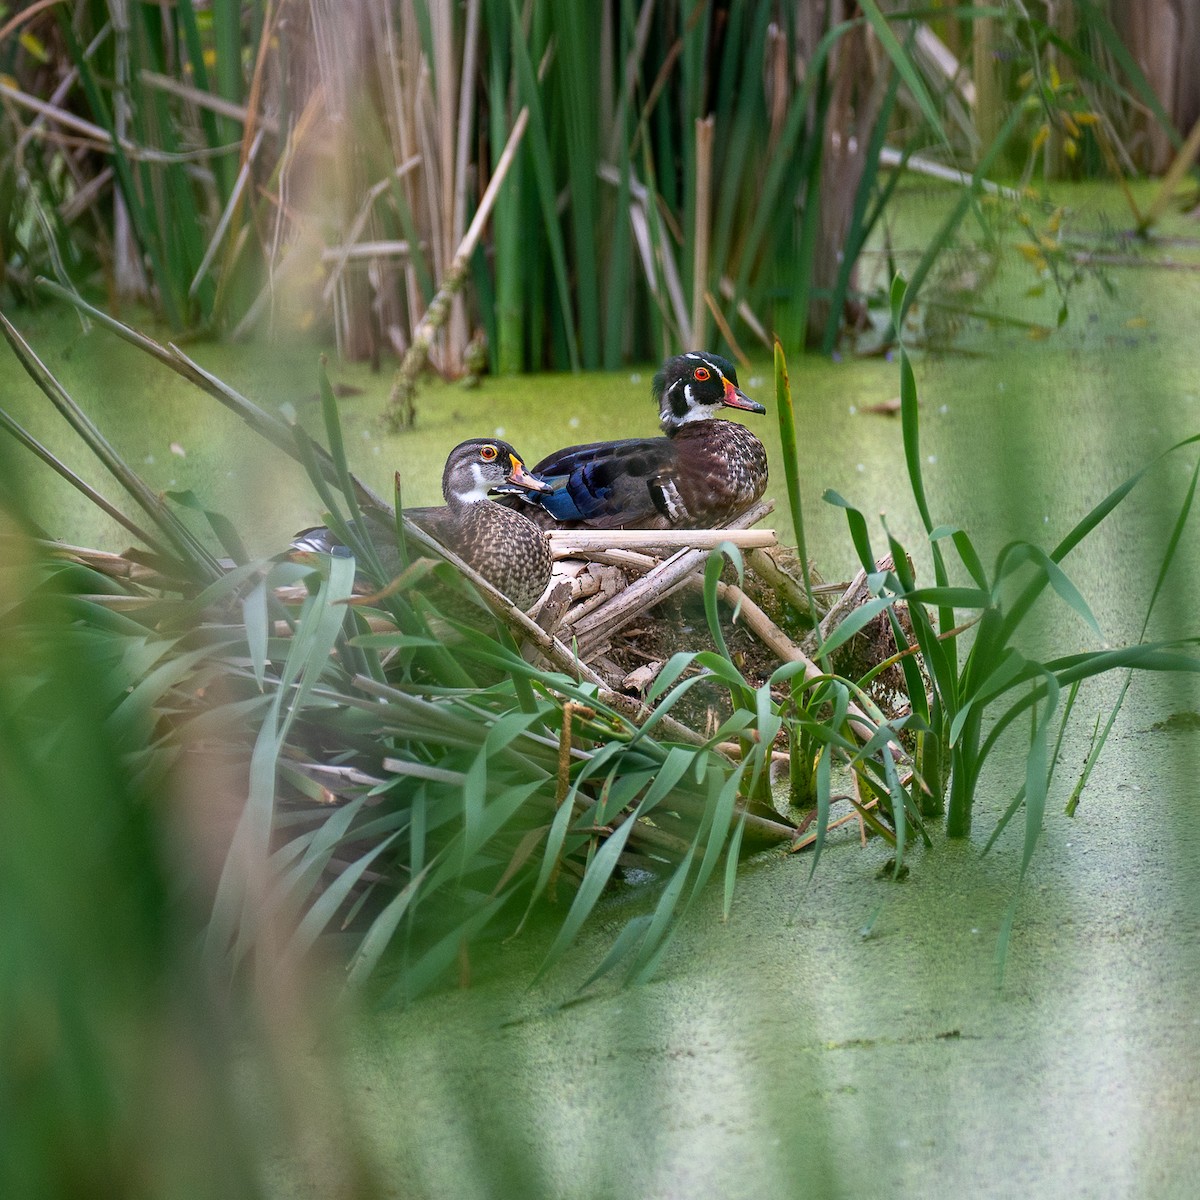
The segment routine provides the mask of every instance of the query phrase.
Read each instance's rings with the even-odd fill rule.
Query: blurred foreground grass
[[[207,970],[200,952],[204,886],[178,820],[187,807],[210,800],[200,779],[188,786],[147,766],[144,753],[112,719],[113,701],[129,670],[60,586],[41,580],[12,512],[0,512],[5,555],[0,575],[0,610],[7,630],[0,660],[0,911],[0,1195],[7,1197],[153,1196],[238,1198],[263,1195],[263,1166],[269,1149],[322,1156],[325,1170],[340,1179],[339,1195],[376,1195],[334,1101],[337,1090],[323,1060],[313,1054],[319,1038],[313,990],[295,970],[264,962],[249,986],[234,995]],[[13,637],[13,617],[23,608],[39,615]]]

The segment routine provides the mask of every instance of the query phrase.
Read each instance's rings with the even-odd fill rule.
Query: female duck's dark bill
[[[510,493],[531,492],[548,493],[554,490],[550,484],[530,474],[520,459],[514,455],[510,455],[511,469],[505,481],[491,490],[497,493]]]

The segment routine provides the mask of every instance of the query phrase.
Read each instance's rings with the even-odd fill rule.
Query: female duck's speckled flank
[[[549,583],[552,561],[545,533],[523,513],[490,500],[489,493],[538,493],[548,491],[550,486],[531,476],[513,446],[495,438],[467,440],[450,451],[441,481],[445,506],[405,509],[405,516],[458,556],[524,611],[534,607]],[[298,533],[290,548],[292,555],[336,552],[339,548],[331,532],[323,526]],[[399,571],[399,559],[393,545],[377,539],[385,567]]]

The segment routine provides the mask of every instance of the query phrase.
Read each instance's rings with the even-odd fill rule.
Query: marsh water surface
[[[657,980],[637,990],[576,993],[629,911],[644,902],[637,889],[613,896],[568,965],[530,988],[541,948],[537,933],[483,955],[475,987],[370,1016],[351,1035],[346,1081],[368,1142],[377,1152],[388,1195],[601,1197],[968,1196],[1192,1196],[1200,1168],[1200,733],[1169,718],[1200,709],[1195,684],[1138,679],[1076,817],[1060,812],[1086,754],[1092,722],[1115,697],[1117,680],[1088,691],[1062,757],[1039,848],[1020,891],[1004,975],[994,959],[998,934],[1017,889],[1020,831],[1009,832],[985,858],[981,845],[1017,786],[1000,766],[987,780],[972,841],[913,850],[905,882],[878,877],[888,848],[835,837],[809,881],[810,860],[770,853],[744,869],[728,923],[715,892],[680,927]],[[1073,290],[1068,324],[1043,341],[1018,328],[962,330],[955,352],[918,361],[926,483],[935,519],[969,528],[989,558],[1011,537],[1052,546],[1097,500],[1174,441],[1200,431],[1200,378],[1195,359],[1200,273],[1140,266],[1110,269],[1111,296],[1092,278]],[[207,504],[237,517],[255,552],[269,553],[320,516],[296,467],[243,431],[232,415],[98,330],[83,337],[56,313],[17,319],[52,369],[156,488],[193,488]],[[334,378],[363,390],[341,403],[353,458],[365,478],[386,495],[399,467],[406,503],[433,503],[446,450],[464,436],[501,432],[531,460],[565,443],[654,431],[649,366],[619,375],[488,380],[476,391],[435,383],[422,392],[416,431],[385,436],[377,421],[389,379],[341,365]],[[809,549],[827,578],[844,577],[856,565],[841,513],[820,500],[829,487],[888,524],[923,562],[896,419],[867,411],[898,394],[896,367],[883,359],[837,362],[793,360]],[[1193,459],[1165,460],[1106,525],[1064,563],[1112,644],[1135,639]],[[189,349],[197,359],[259,403],[316,424],[316,350],[293,346]],[[126,541],[38,471],[29,471],[42,525],[62,539],[120,549]],[[1197,630],[1200,536],[1189,533],[1150,635]],[[75,463],[82,461],[10,358],[0,368],[7,405]],[[771,452],[776,528],[790,541],[775,428],[769,417],[754,423]],[[1040,632],[1064,653],[1096,645],[1083,623],[1049,616]],[[741,376],[748,394],[773,404],[766,358]],[[323,1180],[299,1181],[280,1163],[280,1190],[322,1196]],[[1197,263],[1196,249],[1158,246],[1147,254]],[[1011,305],[1020,288],[1010,275],[989,302]]]

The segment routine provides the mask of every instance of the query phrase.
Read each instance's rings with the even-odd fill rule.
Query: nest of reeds
[[[703,597],[706,565],[713,550],[723,545],[735,547],[742,557],[742,571],[727,563],[715,588],[726,627],[725,648],[749,680],[762,684],[781,664],[792,662],[814,667],[820,642],[852,612],[871,599],[865,570],[848,582],[826,582],[813,564],[801,564],[795,552],[778,544],[773,530],[753,528],[772,511],[769,504],[759,504],[725,528],[706,530],[573,530],[549,534],[556,565],[554,582],[534,616],[540,628],[564,641],[614,689],[632,696],[644,696],[669,656],[684,651],[717,649],[706,626]],[[832,665],[838,674],[854,679],[868,678],[867,693],[890,720],[908,713],[907,682],[899,664],[895,634],[887,615],[879,614],[835,652]],[[694,727],[711,729],[723,713],[710,705],[702,723],[693,720]],[[683,711],[705,712],[702,696]],[[896,614],[904,626],[903,605]]]
[[[870,599],[865,570],[848,582],[826,582],[812,563],[805,570],[794,551],[779,544],[773,530],[752,528],[772,511],[770,504],[759,504],[726,527],[707,530],[563,530],[548,534],[555,562],[554,579],[531,617],[543,637],[526,641],[525,657],[541,657],[544,665],[562,667],[562,655],[546,654],[545,637],[566,645],[583,674],[618,696],[643,698],[672,654],[715,649],[704,619],[705,568],[714,549],[731,545],[742,555],[742,571],[727,563],[715,588],[727,627],[725,648],[749,680],[761,683],[782,663],[802,663],[816,671],[815,656],[822,639],[852,612]],[[888,618],[881,614],[870,621],[833,656],[837,674],[856,679],[870,677],[868,693],[889,720],[904,716],[909,706],[894,633]],[[150,607],[177,585],[150,556],[135,550],[115,553],[49,542],[54,557],[84,565],[119,583],[134,585],[137,595],[124,592],[92,598],[114,611],[133,612]],[[277,591],[282,602],[297,601],[305,590],[295,586]],[[692,726],[701,735],[721,713],[710,708],[706,722]],[[287,637],[289,629],[281,623],[274,632]],[[510,609],[507,615],[521,621],[521,615]],[[896,606],[903,625],[903,606]]]
[[[555,561],[554,580],[531,617],[519,612],[451,555],[441,550],[487,597],[493,612],[518,635],[524,659],[548,671],[565,670],[599,689],[599,695],[635,722],[650,712],[643,702],[673,655],[716,651],[727,656],[751,687],[762,686],[783,664],[798,664],[808,678],[823,672],[815,658],[821,643],[847,616],[870,599],[865,570],[849,582],[827,583],[811,563],[805,569],[794,552],[778,543],[773,530],[753,527],[771,512],[770,504],[759,504],[723,528],[707,530],[562,530],[548,534]],[[864,690],[882,719],[902,722],[910,706],[893,628],[886,614],[878,614],[836,651],[829,665],[841,677],[866,680]],[[54,556],[83,565],[125,586],[125,590],[91,598],[110,610],[132,614],[152,608],[180,586],[151,558],[135,549],[119,554],[50,543]],[[667,737],[696,744],[709,740],[730,713],[730,691],[706,682],[704,665],[686,671],[702,678],[659,724]],[[728,556],[714,587],[722,630],[716,645],[705,608],[706,572],[718,547]],[[276,598],[285,605],[298,605],[308,590],[300,584],[276,589]],[[789,746],[782,732],[774,754],[777,779],[788,766]],[[783,840],[792,822],[780,811],[778,826],[758,832]],[[376,633],[386,633],[391,622],[373,611],[366,624]],[[288,621],[276,620],[271,634],[286,639],[292,634]],[[736,741],[724,741],[716,749],[734,758],[740,752]],[[349,603],[370,604],[375,597],[365,590]],[[229,614],[201,613],[201,619],[219,623]],[[420,531],[411,531],[416,541],[435,547]],[[785,700],[785,687],[774,688],[776,702]],[[894,614],[904,625],[903,605]]]

